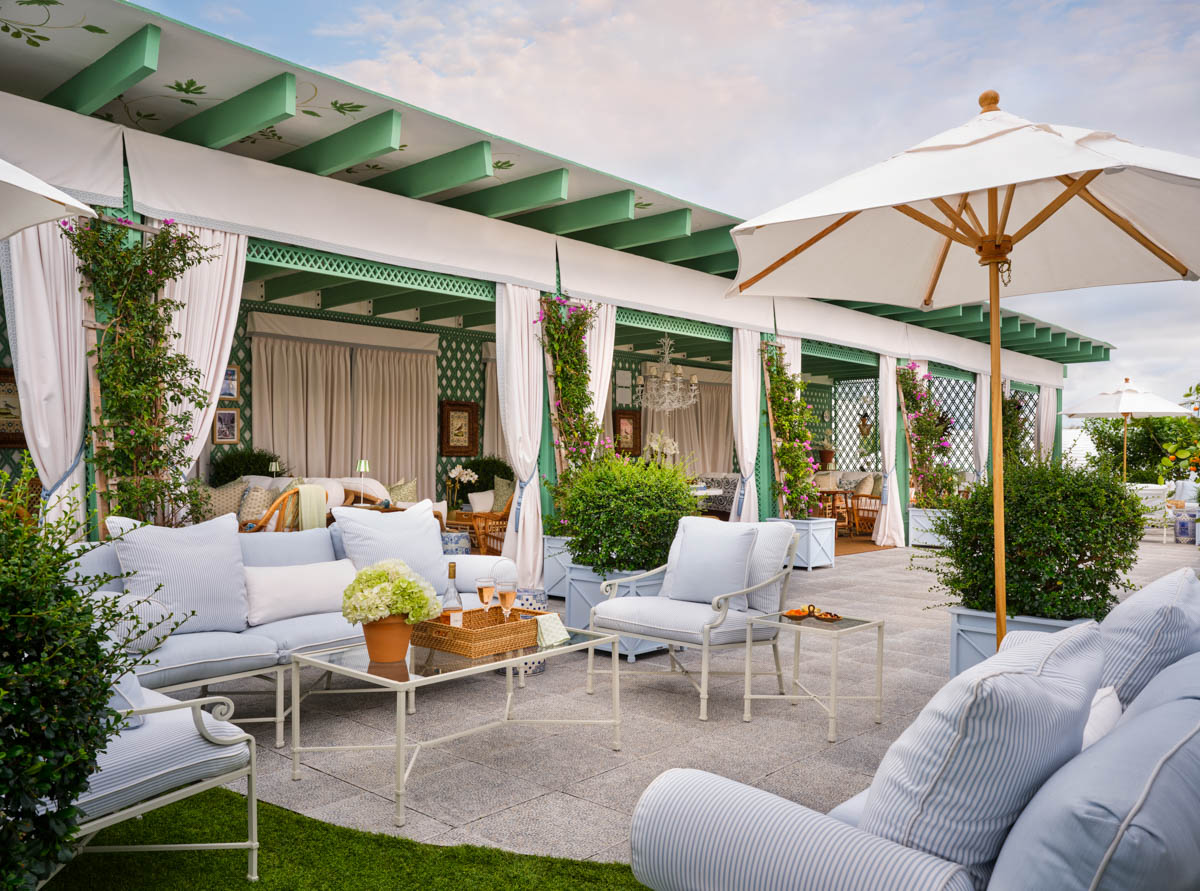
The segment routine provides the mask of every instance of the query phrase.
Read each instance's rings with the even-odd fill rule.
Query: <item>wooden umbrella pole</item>
[[[1123,482],[1127,482],[1127,447],[1129,414],[1124,412],[1123,417],[1124,422],[1123,431]]]
[[[991,371],[991,414],[993,466],[992,475],[994,534],[994,558],[996,630],[997,649],[1006,634],[1006,587],[1003,452],[1001,359],[999,268],[998,263],[989,263],[990,347]]]

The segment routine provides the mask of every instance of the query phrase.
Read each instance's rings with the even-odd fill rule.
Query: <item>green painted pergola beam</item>
[[[699,271],[718,275],[731,272],[736,272],[739,260],[737,250],[732,250],[724,253],[712,255],[691,260],[681,261],[678,265]]]
[[[440,202],[444,205],[490,217],[504,217],[563,201],[568,197],[568,169],[560,168],[476,191]]]
[[[432,307],[442,304],[462,301],[461,295],[449,295],[417,290],[373,299],[372,304],[372,315],[382,315],[395,312]]]
[[[44,97],[43,102],[88,116],[98,110],[130,87],[157,71],[158,64],[161,29],[154,24],[147,24],[85,68],[71,77]]]
[[[694,320],[687,320],[618,306],[616,314],[617,331],[636,329],[640,331],[668,332],[674,334],[696,337],[728,343],[732,342],[732,328]]]
[[[509,221],[525,226],[554,234],[567,234],[582,230],[634,219],[635,194],[633,190],[622,190],[577,201],[570,202],[512,217]]]
[[[630,253],[665,262],[677,263],[723,253],[735,250],[733,241],[730,231],[734,225],[725,226],[699,231],[687,236],[631,248]]]
[[[295,96],[296,90],[295,76],[290,72],[277,75],[217,105],[211,107],[179,123],[164,132],[164,136],[211,148],[221,148],[267,127],[294,116],[296,112]]]
[[[466,314],[480,311],[481,302],[473,299],[460,299],[460,300],[435,306],[425,306],[419,307],[421,322],[428,322],[441,319],[452,318]]]
[[[1052,334],[1048,344],[1040,344],[1026,348],[1023,352],[1040,357],[1045,355],[1063,352],[1067,349],[1067,345],[1068,335],[1064,332],[1057,332]]]
[[[983,309],[979,306],[968,305],[959,307],[963,313],[960,317],[950,316],[944,319],[930,318],[919,319],[912,323],[924,327],[945,332],[949,331],[957,327],[972,325],[977,326],[983,322]],[[932,315],[926,312],[925,316]]]
[[[370,118],[360,121],[330,135],[274,159],[275,164],[324,176],[397,150],[401,140],[401,113],[390,109]]]
[[[481,141],[383,174],[364,181],[363,185],[412,198],[420,199],[491,176],[493,172],[491,146],[490,142]]]
[[[964,318],[963,306],[953,306],[944,308],[926,311],[916,310],[910,310],[890,315],[893,320],[923,326],[927,322],[937,322]]]
[[[412,289],[394,285],[366,282],[354,282],[326,288],[319,289],[320,308],[329,309],[398,294],[412,293]]]
[[[243,279],[244,282],[253,282],[260,281],[280,272],[280,268],[269,264],[264,264],[253,262],[247,262],[245,268]]]
[[[574,233],[572,237],[582,241],[618,250],[624,250],[676,238],[686,237],[691,234],[691,208],[684,208],[629,221],[617,223]]]
[[[470,313],[463,315],[463,327],[467,328],[491,324],[495,323],[495,314],[493,310],[489,312],[484,312]]]
[[[328,287],[345,284],[347,279],[322,273],[310,272],[299,272],[264,281],[264,295],[266,300],[272,301]]]

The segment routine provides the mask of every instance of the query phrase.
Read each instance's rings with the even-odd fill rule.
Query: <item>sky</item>
[[[332,4],[310,0],[142,0],[167,15],[517,141],[725,212],[750,218],[973,117],[981,90],[996,89],[1003,108],[1028,119],[1108,130],[1134,142],[1200,156],[1200,4],[1193,0],[1120,2],[933,2],[869,3],[684,0],[543,0],[494,2],[410,0]],[[1064,404],[1113,387],[1124,377],[1175,401],[1200,378],[1200,283],[1177,282],[1098,289],[1010,299],[1006,306],[1116,345],[1111,362],[1070,367]]]

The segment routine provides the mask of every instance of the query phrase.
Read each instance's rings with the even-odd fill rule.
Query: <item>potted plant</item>
[[[1118,601],[1117,591],[1130,589],[1127,574],[1135,564],[1144,524],[1140,502],[1121,482],[1119,470],[1108,466],[1081,466],[1047,460],[1031,460],[1005,467],[1006,596],[1008,611],[1007,630],[1054,631],[1084,619],[1102,619]],[[952,633],[951,676],[995,653],[992,484],[982,482],[963,497],[950,499],[932,528],[945,542],[943,549],[930,557],[937,584],[934,590],[949,595]]]
[[[344,592],[342,611],[344,618],[353,624],[362,624],[368,654],[372,662],[400,662],[406,658],[414,624],[441,615],[442,604],[432,585],[399,560],[385,560],[361,570]]]
[[[476,472],[466,468],[462,464],[458,464],[449,471],[445,483],[445,491],[448,511],[456,512],[460,508],[459,495],[460,486],[477,483],[479,478]]]
[[[836,519],[829,517],[814,517],[809,514],[818,504],[814,475],[817,465],[812,456],[814,447],[808,430],[816,414],[805,397],[806,383],[788,371],[782,344],[763,343],[763,357],[769,409],[768,417],[772,424],[774,456],[778,467],[778,476],[773,482],[773,490],[783,516],[801,533],[793,565],[810,570],[818,566],[833,566],[836,540]]]
[[[586,628],[591,607],[601,600],[600,584],[607,579],[628,577],[665,564],[680,518],[698,514],[698,498],[691,491],[692,480],[683,466],[609,454],[576,469],[568,486],[560,484],[553,487],[558,513],[557,525],[568,539],[564,547],[571,557],[566,569],[566,625]],[[620,589],[620,596],[654,596],[661,586],[662,576]],[[654,643],[622,639],[621,648],[633,661],[638,654],[661,648]]]
[[[941,547],[945,542],[934,532],[934,523],[942,514],[949,499],[957,494],[958,476],[948,463],[951,444],[948,440],[955,421],[943,409],[931,389],[932,374],[918,374],[919,366],[915,361],[898,369],[897,377],[903,399],[904,422],[908,438],[910,473],[909,546]]]
[[[834,469],[836,457],[835,447],[833,439],[833,432],[831,428],[826,428],[821,439],[817,441],[816,446],[819,458],[820,469]]]

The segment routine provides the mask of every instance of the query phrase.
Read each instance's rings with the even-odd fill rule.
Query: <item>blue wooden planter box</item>
[[[800,537],[794,559],[794,567],[811,571],[814,567],[835,566],[836,522],[834,518],[787,519],[800,533]]]
[[[944,538],[933,532],[932,525],[935,519],[943,515],[945,511],[938,509],[925,509],[910,507],[908,511],[909,525],[909,547],[915,547],[919,546],[940,548],[946,545]]]
[[[974,610],[963,607],[950,607],[951,628],[950,677],[978,664],[996,653],[996,618],[994,612]],[[1032,631],[1053,633],[1088,619],[1063,620],[1026,616],[1009,616],[1006,625],[1007,631]]]
[[[547,596],[565,598],[567,587],[567,569],[571,561],[571,555],[567,548],[570,538],[565,536],[543,536],[544,589]]]
[[[588,627],[591,608],[602,600],[601,585],[605,579],[593,572],[590,567],[567,563],[565,624],[569,627],[584,629]],[[636,662],[636,656],[664,649],[662,645],[653,642],[622,636],[620,640],[621,653],[627,655],[629,663]],[[661,587],[663,577],[661,574],[651,579],[623,586],[618,590],[618,596],[657,596]],[[607,578],[618,579],[640,574],[643,570],[632,572],[614,572]],[[609,648],[604,646],[595,648],[607,652]]]

